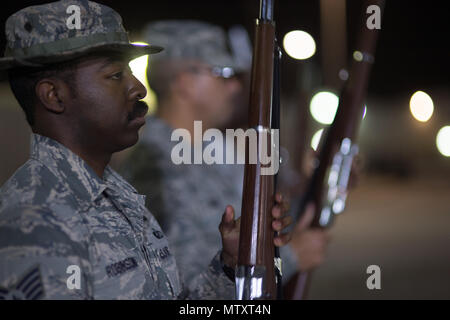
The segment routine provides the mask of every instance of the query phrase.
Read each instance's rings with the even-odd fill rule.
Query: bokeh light
[[[310,112],[313,118],[319,123],[327,125],[331,124],[334,120],[339,104],[339,97],[331,92],[326,91],[322,91],[315,94],[311,100],[310,105]],[[362,119],[365,119],[367,112],[367,105],[365,105],[362,117]]]
[[[341,69],[338,74],[339,78],[344,81],[347,81],[349,77],[349,73],[348,72],[346,69]]]
[[[306,32],[298,30],[294,30],[287,33],[284,37],[283,41],[283,45],[284,49],[289,56],[295,59],[302,60],[307,59],[314,55],[316,49],[316,45],[314,40],[312,36]]]
[[[153,112],[156,107],[156,97],[154,93],[151,89],[148,83],[146,73],[147,75],[148,59],[148,54],[143,56],[139,57],[130,61],[129,65],[135,77],[145,86],[147,90],[147,94],[143,101],[145,101],[149,107],[149,112]],[[132,42],[132,44],[137,45],[147,45],[147,43],[141,42]]]
[[[431,117],[433,113],[434,107],[433,102],[430,96],[426,93],[422,91],[417,91],[411,96],[410,103],[410,109],[411,113],[415,119],[421,122],[427,122]]]
[[[450,157],[450,126],[444,126],[444,127],[440,129],[437,135],[436,140],[437,149],[438,149],[440,153],[446,157]]]
[[[317,151],[318,146],[324,129],[319,129],[312,137],[311,142],[311,146],[315,152],[316,151]]]
[[[315,120],[322,124],[328,125],[332,123],[334,119],[339,103],[339,99],[337,95],[331,92],[326,91],[322,91],[315,94],[311,100],[310,106],[310,110],[311,114]]]
[[[356,61],[360,62],[362,61],[364,57],[362,53],[363,52],[358,51],[354,51],[353,53],[353,57]]]

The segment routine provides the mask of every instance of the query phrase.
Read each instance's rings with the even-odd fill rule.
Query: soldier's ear
[[[41,104],[49,111],[55,113],[63,113],[65,109],[64,100],[68,97],[70,93],[70,89],[67,84],[63,81],[59,79],[55,78],[44,78],[37,83],[35,88],[36,96]]]

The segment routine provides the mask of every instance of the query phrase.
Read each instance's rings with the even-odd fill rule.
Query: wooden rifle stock
[[[238,264],[236,272],[236,299],[250,300],[257,299],[277,299],[277,272],[274,262],[275,250],[273,242],[274,234],[271,224],[273,219],[271,213],[274,202],[274,175],[261,175],[262,166],[260,160],[259,151],[262,146],[260,141],[267,141],[266,150],[274,151],[271,147],[272,139],[271,135],[272,121],[272,109],[274,81],[275,26],[272,18],[273,12],[273,0],[261,0],[260,14],[256,24],[250,92],[249,113],[249,129],[256,129],[258,141],[258,155],[256,164],[249,163],[249,145],[246,140],[246,158],[241,216],[241,224],[239,245]],[[264,133],[268,139],[259,139]]]
[[[371,5],[377,5],[382,13],[385,0],[365,0],[363,6],[363,12],[360,18],[356,50],[353,55],[349,77],[341,93],[338,109],[334,120],[320,146],[319,163],[312,176],[308,187],[299,207],[298,214],[304,212],[306,205],[312,202],[315,206],[315,215],[310,228],[329,228],[335,216],[344,210],[347,193],[347,185],[350,174],[353,157],[357,154],[358,148],[355,142],[360,122],[363,114],[364,100],[366,95],[371,68],[373,64],[378,33],[378,29],[369,29],[366,24],[366,9]],[[306,298],[311,279],[311,272],[304,272],[295,275],[285,289],[286,294],[292,299],[299,300]]]

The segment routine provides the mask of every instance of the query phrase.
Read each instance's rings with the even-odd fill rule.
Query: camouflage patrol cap
[[[214,67],[219,67],[223,68],[227,67],[231,68],[235,71],[243,71],[242,65],[235,60],[227,46],[227,36],[225,31],[220,27],[205,22],[193,20],[164,20],[162,21],[154,22],[147,25],[143,32],[145,41],[151,41],[156,44],[164,47],[164,52],[151,58],[149,62],[154,63],[162,60],[171,59],[175,60],[186,59],[194,59],[208,64]]]
[[[55,2],[24,8],[8,18],[6,22],[5,29],[7,44],[5,51],[5,57],[0,59],[0,70],[24,66],[41,67],[47,64],[65,61],[96,51],[115,51],[125,53],[131,58],[146,54],[160,52],[163,48],[156,46],[139,46],[130,44],[127,33],[122,24],[122,19],[119,14],[107,6],[85,0],[63,0]]]

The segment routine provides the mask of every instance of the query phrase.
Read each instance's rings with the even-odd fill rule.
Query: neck
[[[33,130],[33,132],[50,138],[58,142],[63,145],[74,153],[86,162],[102,180],[104,171],[111,159],[112,153],[105,152],[96,146],[90,147],[91,144],[89,142],[85,143],[79,139],[75,139],[72,137],[64,134],[56,135],[49,132],[45,132],[45,130]]]
[[[103,179],[104,171],[111,159],[112,155],[111,153],[102,153],[98,151],[93,151],[85,150],[80,146],[73,145],[69,146],[66,145],[70,150],[76,154],[81,158],[93,169],[97,176]]]

